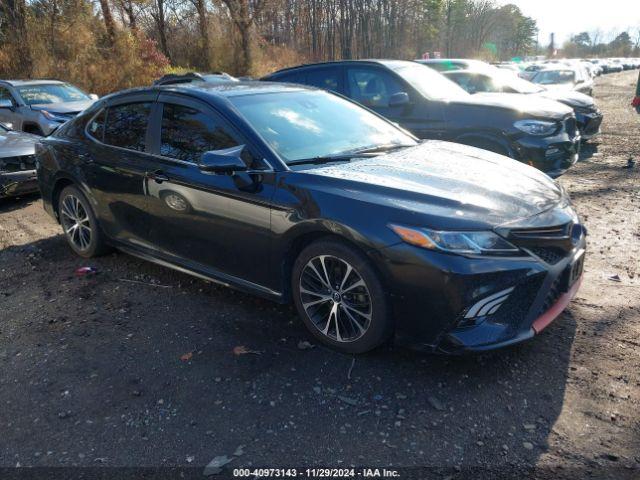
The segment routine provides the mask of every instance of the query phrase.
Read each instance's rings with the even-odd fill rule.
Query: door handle
[[[168,176],[163,173],[162,171],[158,170],[157,171],[151,172],[146,172],[145,177],[150,180],[152,180],[159,184],[163,183],[161,182],[169,181],[169,180]]]

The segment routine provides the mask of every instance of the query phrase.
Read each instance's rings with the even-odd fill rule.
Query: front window
[[[15,88],[26,105],[31,105],[59,103],[86,100],[90,100],[89,96],[75,86],[64,83],[59,84],[43,84],[19,86]]]
[[[421,64],[409,62],[400,62],[390,66],[394,71],[425,97],[431,100],[437,100],[446,101],[463,99],[469,95],[465,90],[444,76]]]
[[[539,72],[533,77],[532,81],[535,83],[544,85],[559,84],[567,84],[574,83],[575,79],[575,72],[571,70],[544,70]]]
[[[239,145],[238,141],[225,129],[219,120],[194,108],[168,103],[164,103],[163,110],[161,132],[160,155],[194,163],[198,163],[203,153],[209,151],[225,149]]]
[[[413,138],[389,122],[350,102],[327,92],[312,90],[293,91],[230,97],[231,101],[247,121],[280,156],[287,163],[310,158],[322,157],[389,145],[413,145],[418,144]]]

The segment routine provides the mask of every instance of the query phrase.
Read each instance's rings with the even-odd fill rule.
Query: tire
[[[393,322],[390,312],[388,299],[378,274],[364,255],[356,249],[342,242],[335,240],[319,240],[306,247],[298,256],[293,266],[291,280],[291,289],[297,311],[311,334],[320,342],[338,351],[351,354],[367,352],[379,346],[389,339],[393,331]],[[331,289],[327,288],[327,283],[331,283]]]
[[[106,254],[110,249],[106,243],[104,237],[92,208],[85,196],[77,187],[71,185],[64,188],[58,198],[58,210],[60,222],[67,242],[73,251],[78,255],[85,258],[90,258]]]

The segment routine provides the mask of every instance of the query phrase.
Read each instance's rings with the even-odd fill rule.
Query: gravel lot
[[[629,107],[638,71],[599,77],[594,94],[605,115],[602,135],[584,146],[582,161],[560,180],[571,194],[590,232],[584,285],[566,312],[540,336],[518,347],[486,355],[451,358],[421,354],[390,347],[355,359],[301,342],[310,341],[294,310],[220,287],[119,253],[87,262],[72,254],[54,221],[45,214],[37,197],[0,202],[0,467],[178,467],[187,476],[202,477],[204,466],[218,455],[234,459],[217,478],[231,477],[232,467],[349,467],[430,467],[402,472],[420,478],[497,478],[497,473],[545,478],[640,478],[640,116]],[[99,274],[78,278],[73,272],[84,265],[94,266]],[[103,468],[95,471],[113,476],[126,470]],[[630,156],[639,161],[634,168],[624,168]],[[68,479],[82,470],[59,470]],[[239,345],[250,353],[237,354]]]

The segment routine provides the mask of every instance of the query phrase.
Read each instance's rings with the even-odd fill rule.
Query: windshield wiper
[[[312,164],[322,164],[341,161],[349,161],[356,158],[369,158],[376,155],[372,152],[373,153],[363,152],[356,153],[342,153],[333,155],[321,156],[310,158],[295,160],[286,163],[289,165]]]
[[[395,144],[385,144],[361,148],[341,153],[291,161],[287,165],[312,164],[321,164],[339,161],[347,161],[358,158],[369,158],[374,157],[381,153],[397,149],[410,147],[415,145]]]
[[[402,148],[406,148],[411,147],[416,145],[398,144],[393,143],[391,144],[387,144],[379,145],[368,147],[354,151],[354,153],[360,154],[373,153],[377,153],[386,152]]]

